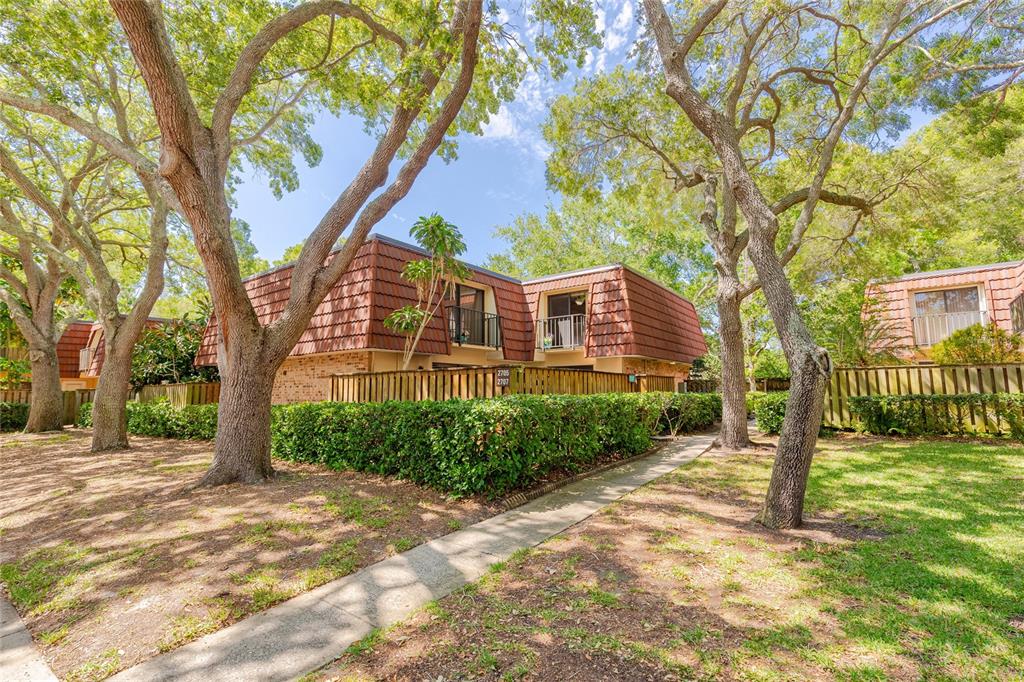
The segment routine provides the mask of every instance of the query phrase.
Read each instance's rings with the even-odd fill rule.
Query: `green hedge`
[[[766,434],[778,434],[781,430],[785,414],[786,401],[788,400],[788,392],[757,392],[752,395],[748,393],[748,411],[754,412],[756,425],[759,431]]]
[[[721,415],[721,402],[715,395],[649,393],[576,396],[540,396],[518,395],[489,400],[394,402],[370,404],[332,403],[307,403],[276,407],[273,426],[273,454],[282,459],[321,463],[335,469],[351,469],[396,476],[458,495],[485,493],[496,496],[527,486],[555,470],[580,471],[604,454],[632,455],[650,448],[653,433],[668,430],[670,420],[681,432],[709,427]]]
[[[24,403],[0,402],[0,431],[19,431],[24,429],[27,424],[30,404]]]
[[[720,396],[707,394],[642,393],[575,396],[506,396],[499,399],[369,403],[320,402],[275,406],[272,411],[272,454],[279,458],[396,476],[458,495],[485,493],[496,497],[529,485],[556,470],[579,471],[606,454],[632,455],[650,448],[653,435],[669,431],[684,432],[707,428],[721,417]],[[216,404],[175,409],[165,402],[128,403],[128,430],[134,434],[183,438],[213,438],[216,426]],[[91,406],[83,406],[78,424],[88,426],[91,420]]]
[[[127,432],[138,435],[193,440],[212,440],[216,434],[217,412],[218,404],[195,405],[177,409],[164,399],[151,402],[127,402]],[[92,427],[92,403],[84,403],[80,409],[77,424],[82,427]]]
[[[915,436],[953,434],[962,435],[979,431],[1005,435],[1019,441],[1024,441],[1024,394],[987,394],[974,393],[953,395],[850,396],[849,403],[851,415],[862,424],[865,430],[873,434]]]
[[[747,391],[745,394],[745,401],[748,418],[756,415],[756,407],[757,403],[760,399],[769,394],[763,391]]]

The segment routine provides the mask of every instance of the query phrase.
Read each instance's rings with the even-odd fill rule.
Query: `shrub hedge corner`
[[[749,401],[753,411],[757,428],[763,433],[772,435],[780,433],[785,415],[786,402],[789,396],[788,392],[777,392],[757,393]]]
[[[277,458],[320,463],[335,469],[352,469],[400,477],[456,495],[484,494],[500,496],[533,483],[555,470],[579,472],[606,454],[634,455],[649,448],[654,434],[671,430],[690,431],[708,427],[721,417],[721,403],[717,396],[694,394],[648,393],[574,396],[514,395],[495,399],[372,403],[307,403],[279,406],[274,411],[272,430],[272,452]]]
[[[192,405],[181,408],[174,407],[165,398],[151,402],[128,402],[126,406],[127,429],[129,433],[137,435],[192,440],[211,440],[215,437],[218,404]],[[79,427],[92,427],[92,403],[86,403],[81,406],[77,422]]]
[[[24,429],[27,424],[30,406],[26,403],[4,402],[0,402],[0,431],[19,431]]]
[[[758,401],[763,397],[767,395],[767,392],[761,391],[747,391],[745,394],[745,402],[748,418],[756,415],[756,406]]]

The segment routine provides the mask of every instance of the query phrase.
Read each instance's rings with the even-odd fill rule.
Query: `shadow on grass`
[[[813,465],[807,500],[809,524],[796,532],[770,532],[752,521],[770,472],[772,455],[756,453],[700,460],[633,494],[539,554],[523,560],[492,589],[487,583],[441,601],[430,618],[421,617],[402,630],[400,640],[381,638],[369,650],[343,660],[358,671],[397,677],[431,675],[554,678],[572,669],[588,679],[659,679],[667,676],[725,678],[741,675],[850,679],[1014,679],[1024,668],[1024,636],[1015,624],[1024,612],[1024,449],[1013,446],[922,441],[839,445],[827,442]],[[686,577],[734,562],[737,545],[760,547],[783,562],[753,582],[753,573],[724,571],[721,583],[696,600]],[[679,584],[654,581],[643,569],[654,551],[678,557]],[[803,587],[773,606],[771,594],[792,579]],[[583,570],[596,593],[578,585]],[[675,535],[692,520],[687,538]],[[597,538],[581,549],[587,533]]]
[[[990,671],[1024,669],[1024,641],[1009,623],[1024,608],[1024,449],[1013,446],[933,442],[887,443],[825,451],[813,464],[807,500],[810,510],[834,510],[858,517],[874,519],[890,533],[882,540],[817,551],[821,566],[813,570],[823,593],[846,605],[837,612],[849,636],[877,646],[889,647],[919,657],[927,670],[934,665],[936,674],[970,670]]]

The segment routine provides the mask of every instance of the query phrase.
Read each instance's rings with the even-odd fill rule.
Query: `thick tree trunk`
[[[267,363],[257,347],[249,347],[246,352],[237,353],[221,367],[221,389],[213,463],[198,485],[211,486],[236,482],[251,483],[263,482],[273,475],[270,453],[270,412],[272,391],[278,363]]]
[[[765,526],[772,528],[794,528],[801,525],[804,499],[809,471],[822,417],[826,381],[811,354],[801,353],[796,361],[801,363],[798,367],[791,363],[791,386],[786,408],[786,414],[763,510],[760,519]]]
[[[756,236],[750,240],[749,254],[762,282],[762,288],[791,371],[791,383],[784,421],[768,491],[760,518],[761,523],[770,528],[795,528],[801,524],[806,485],[822,417],[825,386],[831,371],[831,361],[826,351],[817,345],[803,321],[796,304],[795,297],[774,249],[774,229],[760,225],[760,230],[751,230]],[[754,209],[751,213],[755,220],[758,214]]]
[[[130,350],[114,349],[112,344],[107,343],[105,350],[105,355],[98,381],[93,406],[93,435],[91,449],[94,452],[123,449],[128,447],[126,416],[126,407],[130,386],[131,356]]]
[[[47,348],[35,347],[30,348],[31,377],[31,394],[29,415],[25,431],[32,433],[61,430],[63,426],[64,408],[59,369],[59,364],[55,346],[51,345]]]
[[[750,446],[745,398],[746,389],[744,371],[744,346],[739,297],[729,291],[732,287],[722,280],[720,275],[719,292],[716,298],[720,327],[722,371],[721,369],[722,419],[717,443],[720,448],[744,448]]]

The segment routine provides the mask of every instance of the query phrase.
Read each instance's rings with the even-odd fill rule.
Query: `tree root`
[[[208,488],[237,483],[252,485],[260,485],[266,483],[279,475],[277,471],[271,468],[268,473],[262,475],[249,472],[249,476],[216,464],[208,470],[199,481],[186,486],[186,491],[192,491],[203,488]]]

